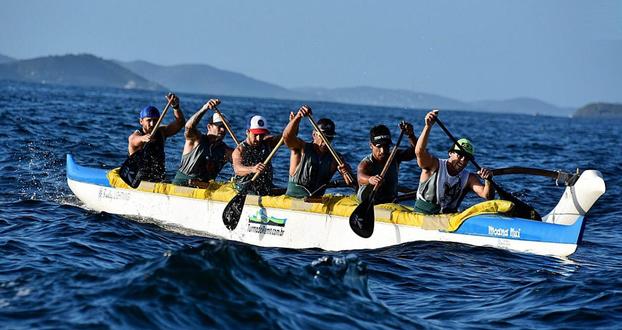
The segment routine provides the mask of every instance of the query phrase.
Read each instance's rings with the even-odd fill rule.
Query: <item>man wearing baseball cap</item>
[[[273,172],[271,163],[263,164],[267,157],[280,140],[281,135],[269,135],[268,122],[263,116],[258,115],[254,115],[249,118],[247,126],[247,138],[235,148],[232,154],[232,162],[235,175],[234,174],[233,180],[238,190],[244,185],[248,184],[247,188],[247,192],[253,194],[262,196],[272,194],[273,184]],[[249,182],[257,172],[261,173],[255,181]]]
[[[161,125],[156,132],[152,131],[160,116],[158,109],[153,106],[148,106],[142,109],[139,121],[141,128],[133,132],[128,139],[128,153],[130,158],[138,152],[142,153],[142,165],[140,179],[157,183],[165,180],[165,162],[164,143],[167,138],[177,133],[184,125],[185,119],[180,107],[179,98],[174,94],[170,93],[167,97],[171,102],[175,119],[167,125]]]
[[[326,190],[325,186],[330,180],[338,169],[342,175],[350,171],[348,164],[339,166],[329,151],[327,146],[318,132],[314,130],[312,134],[312,142],[308,143],[297,137],[301,119],[306,116],[312,115],[312,110],[308,105],[303,105],[298,111],[296,115],[290,112],[290,121],[283,132],[284,142],[291,152],[288,184],[286,195],[297,198],[309,197],[313,192],[315,196],[322,196]],[[326,118],[322,118],[317,122],[317,126],[327,139],[330,141],[335,137],[335,125],[333,121]]]
[[[207,111],[214,108],[221,103],[219,99],[212,99],[205,103],[187,122],[185,126],[185,141],[180,166],[176,173],[173,183],[178,185],[191,186],[206,187],[208,182],[215,179],[227,162],[231,162],[231,155],[234,150],[223,142],[225,135],[225,127],[222,119],[218,113],[214,113],[210,118],[207,128],[207,134],[202,134],[197,127],[200,121]]]
[[[426,148],[429,134],[438,114],[438,110],[433,110],[425,116],[425,125],[416,146],[416,150],[418,165],[422,170],[415,205],[415,211],[427,214],[452,213],[457,212],[459,206],[468,191],[473,191],[479,196],[488,200],[494,198],[494,190],[491,185],[492,173],[489,169],[483,168],[475,174],[465,170],[470,158],[474,157],[474,147],[468,139],[462,138],[457,141],[461,148],[454,143],[449,150],[447,159],[440,160],[429,153]],[[477,175],[484,179],[486,183],[482,184]]]
[[[382,171],[391,152],[392,146],[391,134],[389,128],[384,125],[378,125],[373,127],[370,131],[370,140],[369,145],[372,153],[367,156],[359,163],[357,176],[358,176],[359,189],[357,195],[359,201],[366,199],[376,185],[380,185],[376,194],[376,203],[388,203],[392,202],[396,199],[398,192],[398,185],[399,167],[402,162],[411,160],[415,158],[415,148],[417,139],[414,133],[412,124],[402,121],[399,125],[400,130],[403,130],[409,141],[410,147],[406,149],[398,149],[393,161],[389,166],[384,178],[380,177]]]

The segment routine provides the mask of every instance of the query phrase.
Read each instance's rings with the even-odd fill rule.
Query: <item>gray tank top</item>
[[[392,202],[398,196],[398,181],[400,161],[396,157],[388,168],[382,184],[376,194],[376,200],[379,202]],[[372,176],[381,174],[384,165],[373,160],[373,154],[368,155],[362,161],[371,163],[369,175]],[[362,196],[358,198],[361,199],[363,194],[368,190],[367,187],[371,185],[362,185],[359,188],[358,196]]]
[[[182,156],[179,171],[191,178],[199,179],[206,182],[215,179],[227,161],[225,156],[226,154],[226,145],[221,141],[214,143],[210,143],[208,137],[205,135],[201,135],[199,142],[190,152]]]
[[[320,186],[330,181],[334,173],[331,170],[333,159],[332,155],[328,152],[322,155],[317,153],[312,143],[305,143],[304,150],[301,160],[296,169],[294,175],[289,177],[289,181],[298,185],[303,186],[310,192],[315,191]],[[318,195],[323,195],[324,189],[316,194]]]

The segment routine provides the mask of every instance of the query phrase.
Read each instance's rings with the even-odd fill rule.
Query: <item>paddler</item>
[[[308,143],[297,137],[301,118],[312,115],[312,109],[307,105],[301,106],[296,114],[290,112],[290,121],[283,132],[284,142],[286,146],[290,149],[290,158],[289,177],[286,195],[297,198],[301,198],[310,197],[312,193],[315,196],[322,196],[326,190],[326,186],[334,175],[337,170],[345,177],[350,172],[350,168],[345,162],[340,166],[329,151],[328,147],[324,142],[319,133],[315,129],[312,133],[312,142]],[[336,135],[334,122],[327,118],[323,118],[317,121],[317,126],[324,135],[328,141],[332,141]]]
[[[210,99],[185,123],[185,141],[180,166],[176,173],[173,183],[178,185],[202,187],[207,187],[209,181],[216,178],[226,163],[231,161],[231,156],[234,149],[223,142],[226,132],[223,120],[217,112],[211,116],[207,125],[207,133],[203,135],[197,127],[200,121],[206,113],[220,104],[220,99]]]
[[[376,185],[380,185],[374,199],[376,203],[387,203],[392,202],[396,199],[398,192],[398,181],[399,167],[402,162],[411,160],[415,158],[415,147],[417,142],[417,138],[414,133],[412,124],[403,120],[399,125],[400,131],[401,129],[407,137],[410,145],[407,149],[398,149],[394,158],[383,179],[380,175],[391,152],[392,143],[390,130],[387,126],[383,125],[374,126],[370,131],[370,137],[369,146],[372,152],[359,163],[357,172],[359,187],[357,197],[359,201],[366,200],[368,196]]]
[[[259,115],[252,115],[248,121],[246,133],[248,137],[235,148],[232,154],[232,162],[235,175],[233,179],[237,190],[242,191],[242,185],[247,185],[246,192],[260,196],[272,194],[273,184],[273,171],[271,163],[263,164],[263,163],[272,150],[279,142],[281,135],[269,135],[268,123],[264,117]],[[256,180],[251,182],[251,179],[255,173],[260,173]]]
[[[139,122],[142,127],[138,130],[134,131],[128,138],[128,153],[131,158],[136,152],[142,152],[142,159],[140,171],[141,172],[140,179],[157,183],[165,180],[165,159],[164,144],[167,138],[172,136],[179,132],[186,122],[180,106],[179,98],[174,94],[170,93],[167,97],[171,102],[171,107],[173,108],[174,120],[167,125],[161,125],[155,133],[152,131],[160,116],[160,113],[156,107],[150,105],[142,109]]]
[[[489,200],[494,199],[494,191],[491,181],[493,175],[490,170],[483,168],[475,174],[465,170],[470,158],[474,157],[474,147],[468,139],[462,138],[457,141],[464,151],[454,143],[449,150],[447,159],[440,160],[429,153],[426,148],[430,131],[436,120],[438,110],[433,110],[425,116],[425,125],[416,146],[417,163],[422,170],[420,177],[415,206],[415,211],[427,214],[452,213],[456,212],[466,193],[472,191],[482,198]],[[486,182],[483,185],[477,175]]]

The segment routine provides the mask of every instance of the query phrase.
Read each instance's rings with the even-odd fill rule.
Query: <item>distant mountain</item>
[[[4,55],[0,54],[0,64],[3,63],[5,63],[15,61],[15,59]]]
[[[209,65],[197,64],[187,64],[168,66],[163,66],[143,61],[134,61],[132,62],[116,62],[124,67],[150,80],[166,86],[175,91],[180,91],[200,94],[245,96],[271,98],[281,98],[290,99],[302,97],[297,93],[282,87],[255,79],[238,73],[218,69]]]
[[[143,61],[124,62],[107,60],[91,55],[76,55],[51,56],[25,60],[16,60],[0,54],[0,79],[56,84],[87,86],[101,86],[121,88],[156,90],[169,89],[173,91],[213,95],[223,95],[333,102],[368,105],[425,109],[464,110],[503,113],[516,113],[561,116],[571,115],[574,109],[559,107],[533,98],[518,98],[500,101],[488,100],[473,102],[465,102],[437,95],[406,90],[380,88],[364,86],[344,88],[328,88],[306,87],[289,89],[270,83],[255,79],[239,73],[223,70],[205,64],[187,64],[163,66]]]
[[[569,108],[562,108],[542,101],[537,99],[529,98],[513,98],[515,99],[503,100],[487,100],[471,102],[470,101],[468,110],[478,111],[504,113],[512,113],[533,114],[559,116],[570,116],[575,109]]]
[[[87,54],[74,55],[50,56],[24,60],[18,60],[0,64],[0,79],[23,81],[50,84],[74,85],[79,86],[93,86],[112,87],[128,89],[142,89],[151,90],[166,89],[162,86],[152,82],[110,61]]]
[[[406,90],[388,89],[364,86],[359,87],[343,88],[332,89],[308,87],[296,88],[295,90],[301,93],[307,94],[307,98],[317,100],[356,104],[399,107],[418,108],[427,109],[435,107],[446,109],[466,109],[468,105],[460,101],[432,94],[414,92]]]
[[[622,104],[604,103],[591,103],[577,110],[573,115],[573,117],[583,117],[606,118],[622,118]]]

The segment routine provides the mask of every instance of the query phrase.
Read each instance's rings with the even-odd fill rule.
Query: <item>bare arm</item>
[[[179,99],[175,94],[170,94],[168,98],[173,98],[171,105],[173,108],[173,112],[175,119],[169,124],[162,128],[163,130],[164,137],[169,137],[175,134],[181,130],[185,123],[185,119],[183,113],[180,108]]]
[[[416,143],[415,151],[419,167],[425,172],[431,173],[435,172],[438,168],[438,158],[435,157],[428,152],[427,149],[428,138],[433,124],[435,120],[437,114],[437,110],[435,111],[433,110],[426,115],[425,120],[425,125]]]
[[[151,134],[149,134],[141,135],[139,131],[136,131],[130,135],[128,139],[128,154],[130,155],[134,154],[138,150],[142,149],[143,145],[151,140]]]
[[[357,170],[357,179],[359,185],[368,185],[366,184],[376,185],[382,182],[382,178],[378,175],[369,175],[369,168],[372,164],[369,162],[364,160],[359,163]]]
[[[199,129],[197,129],[198,124],[202,118],[208,110],[212,109],[221,102],[217,99],[212,99],[203,105],[201,109],[194,114],[185,124],[185,131],[184,135],[186,140],[184,146],[183,154],[189,153],[196,145],[200,141],[201,133]]]
[[[285,128],[283,132],[283,136],[285,145],[292,151],[297,150],[302,150],[304,146],[305,142],[297,137],[299,129],[299,124],[303,117],[312,113],[310,108],[304,104],[298,111],[296,115],[293,115],[293,113],[290,113],[290,120],[288,124]]]
[[[266,168],[262,163],[255,164],[254,166],[246,166],[242,164],[242,152],[244,147],[240,144],[232,153],[232,161],[234,173],[239,176],[244,176],[262,171]]]
[[[482,168],[477,174],[486,180],[483,186],[477,175],[471,173],[469,176],[469,185],[471,189],[479,196],[487,200],[490,200],[494,198],[494,189],[491,182],[492,177],[492,173],[489,169]]]
[[[403,120],[399,125],[402,132],[403,130],[408,139],[409,143],[409,149],[399,150],[398,154],[396,155],[400,161],[410,161],[416,157],[416,150],[417,138],[414,133],[412,124]]]

